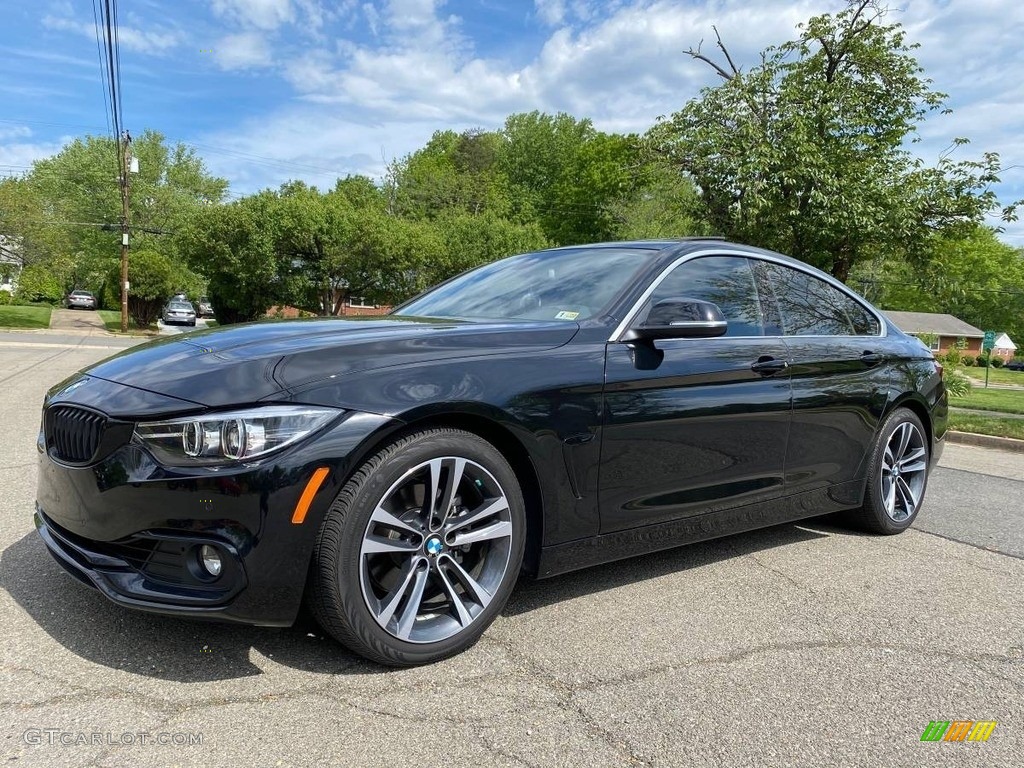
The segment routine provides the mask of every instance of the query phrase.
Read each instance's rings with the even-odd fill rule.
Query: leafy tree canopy
[[[786,252],[846,279],[854,264],[881,251],[900,250],[907,258],[918,258],[933,232],[980,221],[998,205],[990,185],[998,180],[999,156],[989,152],[977,161],[955,161],[946,155],[932,168],[913,155],[908,145],[925,116],[942,108],[944,96],[924,77],[900,24],[885,24],[887,9],[873,0],[851,0],[841,12],[814,17],[800,27],[798,39],[764,50],[759,63],[745,71],[736,65],[719,36],[720,64],[697,48],[688,54],[712,67],[724,80],[651,129],[648,137],[655,149],[676,168],[696,182],[712,228],[730,237]],[[1007,219],[1014,217],[1013,205],[1000,212]]]

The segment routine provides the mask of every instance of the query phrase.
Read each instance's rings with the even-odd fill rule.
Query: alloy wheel
[[[427,460],[406,471],[378,501],[362,536],[359,559],[360,585],[363,599],[377,623],[392,636],[410,643],[433,643],[452,637],[472,625],[490,603],[502,583],[509,566],[513,537],[512,517],[507,496],[494,476],[482,465],[464,457],[446,456]]]
[[[881,467],[881,496],[886,513],[893,521],[903,522],[915,514],[922,498],[926,481],[927,451],[923,434],[912,422],[904,421],[897,426],[887,441]]]

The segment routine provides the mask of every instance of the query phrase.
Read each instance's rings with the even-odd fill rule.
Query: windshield
[[[654,252],[644,248],[578,248],[528,253],[494,262],[457,277],[402,307],[393,314],[403,316],[502,319],[537,319],[579,321],[596,316],[623,288]]]
[[[169,309],[174,310],[185,310],[187,311],[192,309],[192,306],[190,304],[178,302],[173,302],[169,305]]]

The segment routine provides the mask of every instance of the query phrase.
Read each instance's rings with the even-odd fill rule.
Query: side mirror
[[[655,304],[644,321],[624,334],[623,340],[652,340],[672,338],[705,338],[721,336],[726,333],[728,325],[718,305],[706,301],[681,297],[675,297],[662,300]]]

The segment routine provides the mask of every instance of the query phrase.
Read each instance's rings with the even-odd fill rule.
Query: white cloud
[[[223,37],[213,46],[213,56],[218,65],[225,70],[240,70],[267,66],[272,62],[271,50],[265,38],[260,33],[252,32],[244,32]]]
[[[293,21],[295,17],[290,0],[213,0],[212,7],[215,14],[245,26],[249,26],[268,31],[276,29],[282,25]]]
[[[120,24],[117,29],[118,43],[127,49],[144,53],[162,53],[180,44],[183,40],[183,36],[179,31],[157,26],[145,30]],[[95,25],[91,22],[79,21],[73,18],[62,16],[46,15],[42,22],[45,27],[56,30],[69,31],[94,39],[96,35]]]
[[[518,68],[503,63],[497,50],[486,58],[476,55],[466,40],[457,21],[438,18],[435,4],[427,0],[394,0],[385,11],[386,44],[377,46],[347,44],[340,58],[319,52],[285,66],[285,76],[307,100],[323,104],[344,104],[360,108],[381,119],[432,119],[490,126],[501,122],[509,112],[527,110],[569,111],[615,130],[644,130],[657,115],[676,109],[704,82],[710,81],[710,70],[686,57],[681,50],[698,41],[717,19],[723,28],[739,30],[731,42],[734,53],[751,60],[759,48],[790,36],[796,23],[808,15],[808,2],[784,10],[746,10],[733,3],[729,12],[713,17],[707,10],[666,1],[621,8],[605,20],[575,31],[565,26],[553,32],[533,62]],[[746,31],[750,26],[759,30],[759,38]]]
[[[550,25],[557,25],[562,23],[566,15],[566,3],[562,0],[535,0],[535,6],[538,17],[544,22]]]
[[[23,125],[8,125],[0,124],[0,141],[6,141],[12,139],[30,137],[32,133],[31,129]]]
[[[33,162],[52,156],[60,151],[65,144],[74,138],[69,136],[63,136],[54,141],[36,142],[17,141],[17,139],[31,137],[32,131],[24,126],[15,126],[11,128],[0,128],[0,177],[11,175],[21,175],[28,171]]]
[[[384,169],[380,153],[397,157],[421,147],[435,129],[497,128],[509,113],[532,110],[561,111],[592,118],[599,129],[625,132],[646,130],[658,116],[676,111],[703,86],[719,82],[711,69],[683,52],[703,41],[703,52],[718,58],[712,26],[717,26],[738,65],[746,69],[758,62],[761,49],[794,38],[796,25],[814,15],[842,8],[840,0],[798,0],[785,4],[756,4],[747,0],[709,0],[699,3],[668,0],[620,0],[602,5],[584,0],[535,0],[532,27],[548,23],[546,38],[525,61],[521,40],[513,51],[501,50],[482,37],[471,41],[461,20],[447,12],[456,5],[427,0],[390,0],[376,3],[347,0],[346,7],[364,17],[374,35],[361,40],[339,37],[332,46],[309,47],[281,63],[280,72],[303,102],[278,109],[265,120],[231,128],[215,140],[285,164],[275,169],[225,160],[221,171],[247,186],[306,175],[310,166],[377,175]],[[1024,28],[1024,7],[1004,0],[919,0],[889,17],[906,25],[908,42],[921,42],[916,54],[938,90],[948,91],[956,111],[951,117],[930,116],[914,149],[931,162],[955,135],[968,135],[974,142],[959,152],[969,158],[989,149],[1001,152],[1006,165],[1024,164],[1024,68],[1024,47],[1018,43]],[[1024,170],[1012,169],[1004,175],[1001,190],[1007,198],[1024,195]],[[262,64],[267,62],[257,45],[249,60]],[[286,169],[290,159],[299,164],[290,174]],[[323,185],[326,175],[313,175]],[[1008,232],[1024,231],[1014,224]]]
[[[432,122],[383,125],[349,120],[342,116],[326,116],[309,107],[302,110],[284,110],[257,121],[249,121],[238,129],[211,134],[196,145],[211,171],[230,178],[233,193],[249,193],[268,186],[275,187],[290,179],[300,178],[326,189],[333,186],[337,178],[352,174],[381,177],[387,164],[410,140],[425,143],[437,126]]]
[[[375,6],[371,3],[365,3],[362,7],[368,25],[373,35],[375,36],[379,35],[380,15]]]

